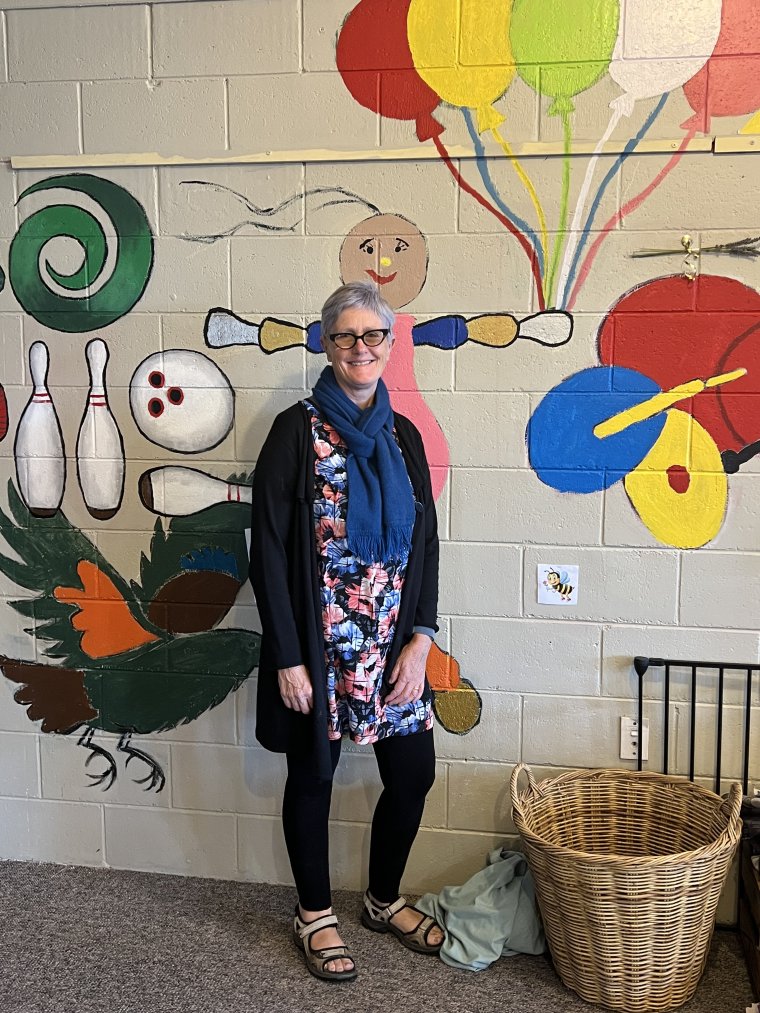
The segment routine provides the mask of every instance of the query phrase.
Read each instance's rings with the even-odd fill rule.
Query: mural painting
[[[415,349],[424,345],[451,352],[472,341],[502,356],[518,339],[555,349],[572,339],[574,312],[604,241],[678,166],[692,139],[717,117],[747,115],[744,132],[759,130],[758,56],[742,56],[744,38],[760,36],[760,10],[739,0],[643,1],[622,18],[620,0],[556,0],[550,21],[538,0],[493,5],[485,0],[361,0],[347,16],[337,38],[336,61],[344,86],[359,104],[382,117],[411,121],[420,143],[430,143],[462,193],[495,219],[528,260],[537,312],[521,319],[508,312],[419,320],[405,310],[422,291],[428,272],[427,240],[415,223],[340,187],[317,187],[267,210],[220,184],[191,182],[236,201],[245,219],[190,241],[212,243],[249,225],[270,233],[295,229],[303,200],[318,208],[340,203],[361,206],[364,216],[345,236],[335,262],[343,281],[372,278],[397,312],[396,346],[386,375],[394,406],[415,421],[423,436],[438,497],[449,473],[449,446],[415,376]],[[214,476],[200,468],[160,463],[138,476],[138,499],[157,519],[136,580],[124,577],[61,510],[66,484],[66,455],[45,342],[36,340],[28,351],[33,391],[15,429],[16,484],[9,482],[7,512],[0,510],[0,533],[13,555],[0,554],[0,573],[33,596],[11,601],[48,662],[0,658],[16,700],[45,733],[78,734],[93,785],[108,789],[118,777],[118,758],[146,766],[137,783],[160,792],[166,780],[159,763],[130,739],[176,728],[215,708],[244,682],[258,661],[259,634],[220,627],[246,580],[251,473]],[[539,481],[565,494],[597,494],[620,482],[640,520],[660,543],[695,549],[713,540],[723,525],[729,495],[728,478],[760,451],[760,409],[756,359],[760,295],[733,278],[696,272],[653,279],[619,296],[598,330],[598,361],[560,382],[536,406],[526,432],[530,465]],[[105,330],[137,306],[150,280],[155,246],[145,210],[125,188],[94,175],[70,174],[36,182],[18,197],[67,191],[93,202],[111,222],[115,243],[95,213],[72,202],[54,203],[23,218],[10,247],[6,278],[26,315],[53,331],[75,334]],[[236,392],[210,356],[184,348],[155,351],[136,366],[128,389],[132,421],[146,442],[189,457],[217,446],[234,430]],[[78,486],[91,517],[107,524],[121,510],[125,485],[125,439],[107,401],[108,344],[96,335],[84,349],[91,384],[76,443]],[[562,148],[553,217],[509,141],[509,90],[520,78],[561,122]],[[655,177],[594,232],[602,199],[678,88],[692,109],[677,149]],[[201,340],[207,349],[241,345],[269,355],[299,346],[319,352],[319,323],[302,327],[270,317],[249,321],[218,305],[209,310]],[[451,733],[465,734],[480,721],[482,698],[451,656],[434,648],[428,669],[438,721]],[[585,169],[574,208],[570,204],[576,102],[606,75],[621,89]],[[532,209],[532,222],[517,215],[490,175],[490,154],[506,157]],[[452,113],[460,114],[480,180],[477,187],[463,177],[447,146],[446,127]],[[607,143],[642,102],[650,104],[643,123],[597,181]],[[71,238],[81,250],[81,262],[70,274],[54,269],[45,256],[46,244],[59,235]],[[561,567],[546,575],[547,587],[567,602],[574,589]],[[117,734],[116,756],[92,738],[98,730]],[[0,386],[0,441],[9,432],[8,403]],[[688,27],[688,43],[672,34],[673,19]]]
[[[756,73],[759,56],[745,56],[746,39],[760,36],[760,11],[735,0],[706,0],[700,4],[676,3],[690,34],[688,44],[670,29],[675,6],[647,0],[622,14],[620,0],[560,0],[548,21],[540,0],[517,0],[499,7],[480,0],[413,0],[391,5],[381,0],[362,0],[347,16],[337,39],[336,62],[347,89],[359,103],[380,116],[414,121],[419,141],[431,141],[462,191],[495,216],[521,247],[530,261],[537,301],[541,309],[573,311],[604,240],[672,173],[697,131],[708,131],[712,117],[755,113],[760,104]],[[751,358],[756,292],[728,278],[697,278],[659,278],[620,298],[599,331],[599,365],[579,372],[555,387],[535,410],[526,432],[530,463],[540,481],[562,492],[593,493],[622,481],[629,499],[642,522],[661,543],[682,548],[698,548],[716,537],[725,516],[728,493],[727,472],[736,471],[757,438],[758,387]],[[537,191],[504,136],[509,87],[517,76],[549,102],[546,115],[560,117],[564,137],[559,200],[551,250],[547,238],[547,220]],[[682,90],[694,113],[681,125],[685,133],[677,151],[653,180],[605,223],[586,253],[602,197],[678,88]],[[575,102],[607,73],[622,93],[610,103],[610,119],[587,163],[571,221],[569,205]],[[442,139],[446,129],[433,113],[444,106],[460,110],[470,135],[484,193],[463,180]],[[515,215],[490,178],[484,138],[495,140],[530,196],[537,221],[532,225]],[[594,191],[594,178],[607,142],[639,102],[657,100]],[[749,240],[732,251],[741,256]],[[754,129],[757,115],[743,129]]]

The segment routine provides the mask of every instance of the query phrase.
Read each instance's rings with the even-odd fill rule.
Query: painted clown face
[[[420,292],[426,279],[428,258],[425,239],[417,227],[411,222],[399,215],[379,214],[362,221],[349,232],[342,245],[340,256],[341,277],[344,283],[369,279],[378,284],[382,295],[394,310],[398,310],[414,299]]]

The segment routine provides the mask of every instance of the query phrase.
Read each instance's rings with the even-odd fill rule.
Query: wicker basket
[[[554,964],[564,984],[590,1002],[633,1013],[668,1010],[687,1001],[694,992],[706,964],[720,892],[740,839],[741,787],[733,783],[728,802],[690,781],[654,773],[619,770],[574,771],[537,784],[529,768],[521,763],[514,768],[510,783],[514,822],[519,831],[530,866]],[[528,789],[518,793],[517,780],[524,769],[528,775]]]

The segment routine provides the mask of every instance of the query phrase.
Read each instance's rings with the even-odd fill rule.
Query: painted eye
[[[155,388],[162,388],[165,384],[165,376],[159,371],[153,371],[149,374],[148,381],[151,386]]]
[[[402,252],[409,248],[409,244],[407,242],[401,239],[397,239],[395,249],[396,253]]]
[[[180,405],[184,399],[184,393],[182,389],[177,387],[170,387],[167,393],[168,400],[174,405]]]
[[[158,418],[164,413],[164,404],[162,400],[158,398],[153,398],[148,403],[148,411],[152,418]]]

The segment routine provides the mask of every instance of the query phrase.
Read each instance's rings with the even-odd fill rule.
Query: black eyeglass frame
[[[351,332],[339,332],[328,335],[329,339],[341,350],[349,350],[355,347],[356,343],[361,339],[364,343],[366,347],[379,347],[391,332],[391,328],[372,328],[362,334],[354,334]],[[382,334],[381,340],[372,345],[366,341],[366,335],[376,333]],[[337,339],[348,337],[354,338],[350,345],[339,345]]]

